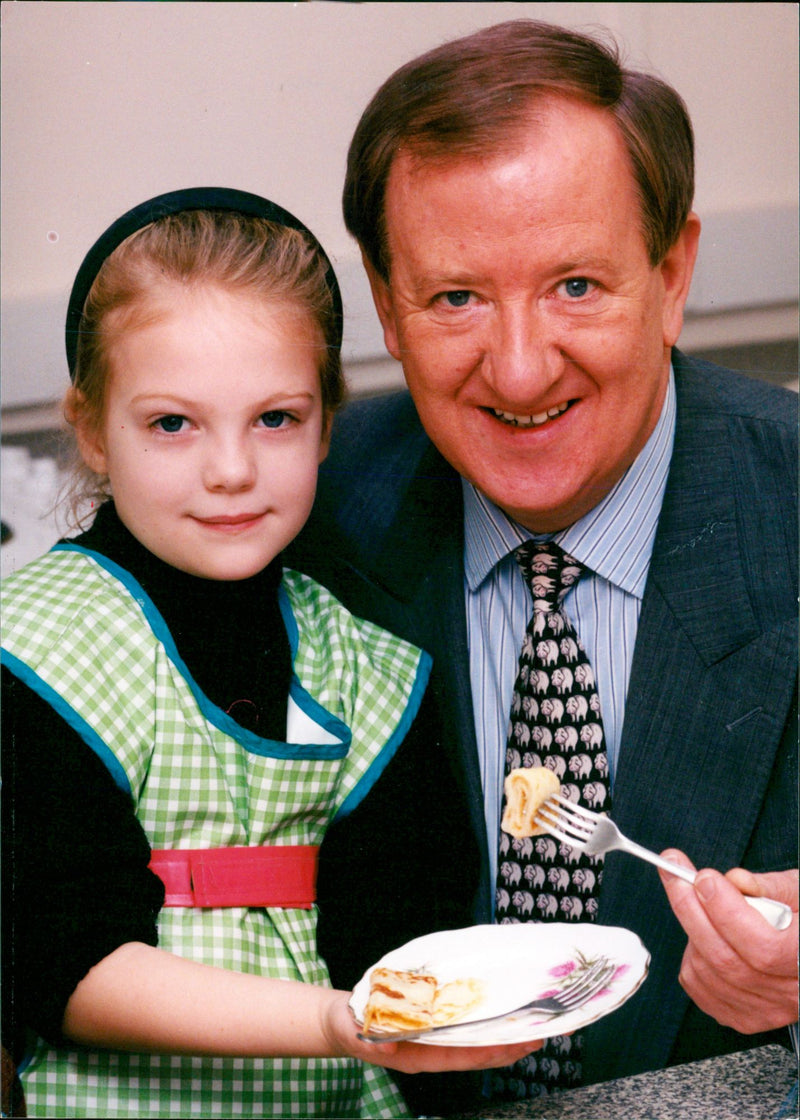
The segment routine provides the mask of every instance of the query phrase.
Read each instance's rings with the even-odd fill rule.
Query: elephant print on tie
[[[515,550],[515,557],[533,597],[533,611],[521,650],[510,715],[506,756],[506,773],[518,766],[547,766],[558,775],[564,797],[598,811],[610,810],[608,766],[599,701],[593,671],[573,626],[562,607],[563,598],[586,570],[556,544],[530,541]],[[602,873],[602,857],[588,857],[546,835],[518,841],[501,832],[495,912],[498,923],[530,921],[590,922],[596,917]],[[508,1070],[494,1071],[494,1095],[513,1099],[539,1095],[551,1088],[565,1088],[581,1083],[580,1038],[575,1034],[569,1040],[561,1036],[546,1041],[544,1048]]]

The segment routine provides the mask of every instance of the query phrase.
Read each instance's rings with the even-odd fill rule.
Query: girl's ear
[[[327,456],[329,451],[335,412],[331,409],[323,411],[323,419],[318,462],[321,464]]]
[[[64,403],[64,415],[74,431],[80,455],[87,467],[97,475],[107,475],[107,463],[103,435],[101,428],[87,406],[86,398],[80,390],[73,387],[67,392]]]

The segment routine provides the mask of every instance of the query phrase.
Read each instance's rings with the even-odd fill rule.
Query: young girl
[[[400,1043],[377,1047],[358,1040],[345,992],[333,990],[316,946],[314,886],[317,847],[329,822],[361,801],[396,752],[419,706],[429,671],[427,654],[348,614],[321,585],[281,566],[280,552],[301,529],[313,502],[318,464],[326,453],[332,414],[342,395],[340,297],[332,268],[318,243],[295,217],[257,196],[217,188],[163,195],[127,213],[100,238],[78,272],[67,317],[67,348],[72,380],[65,407],[85,468],[77,499],[99,505],[91,527],[9,578],[4,596],[4,827],[6,834],[6,1003],[13,1033],[34,1029],[22,1076],[29,1114],[43,1116],[402,1116],[408,1113],[389,1073],[368,1061],[410,1072],[506,1064],[520,1056],[520,1046],[469,1051]]]

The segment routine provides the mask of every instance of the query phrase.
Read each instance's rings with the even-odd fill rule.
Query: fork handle
[[[765,897],[744,895],[745,901],[756,910],[777,930],[783,930],[791,924],[792,912],[789,907],[778,901]],[[671,862],[631,841],[626,841],[624,850],[646,860],[690,883],[694,883],[697,873],[678,864]]]
[[[746,902],[760,913],[775,929],[780,930],[786,929],[791,924],[792,918],[792,912],[789,907],[778,901],[763,896],[744,896]]]

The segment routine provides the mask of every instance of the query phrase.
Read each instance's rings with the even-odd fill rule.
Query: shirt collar
[[[592,510],[572,525],[553,536],[554,540],[589,569],[629,593],[642,598],[671,458],[676,416],[674,374],[671,368],[667,391],[659,419],[644,448],[608,495]],[[535,535],[509,518],[470,483],[463,479],[465,546],[464,550],[465,576],[469,589],[474,592],[497,564],[520,544]]]

